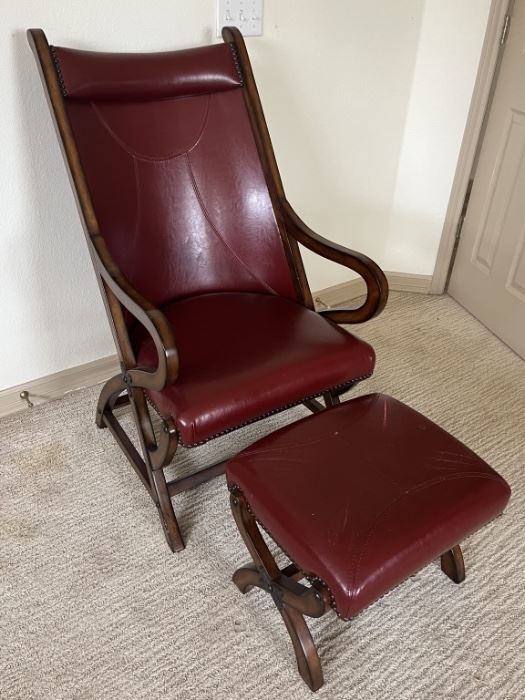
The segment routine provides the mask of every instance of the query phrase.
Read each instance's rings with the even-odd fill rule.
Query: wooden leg
[[[177,446],[176,429],[170,421],[164,421],[164,428],[157,443],[142,390],[133,389],[128,392],[144,457],[143,459],[113,413],[113,409],[119,400],[120,393],[128,389],[120,374],[107,381],[103,388],[98,403],[96,420],[98,427],[108,427],[150,494],[156,505],[167,542],[173,552],[180,552],[185,546],[172,505],[163,467],[171,461]]]
[[[330,393],[327,393],[323,395],[326,407],[327,408],[340,404],[340,399],[338,395]]]
[[[123,380],[123,375],[116,375],[106,382],[101,391],[97,406],[96,423],[99,428],[103,428],[107,427],[104,418],[105,412],[111,412],[113,407],[121,393],[127,389],[127,387]]]
[[[173,421],[168,419],[163,421],[163,428],[158,439],[156,439],[149,411],[144,393],[141,389],[133,388],[129,391],[132,410],[152,488],[152,495],[158,510],[164,533],[168,544],[173,552],[181,552],[185,546],[173,508],[163,468],[174,458],[178,443],[177,434]]]
[[[317,413],[321,412],[325,410],[325,407],[319,400],[315,399],[310,399],[305,401],[303,405],[307,407],[312,413]]]
[[[302,614],[290,606],[283,604],[279,609],[281,615],[291,639],[295,654],[298,668],[300,675],[313,692],[317,691],[323,685],[324,679],[320,659],[308,627]]]
[[[96,424],[101,428],[108,428],[139,477],[156,505],[167,542],[173,552],[181,552],[185,546],[171,500],[171,496],[195,487],[225,472],[226,462],[221,462],[202,469],[188,476],[166,482],[164,468],[171,463],[178,446],[177,432],[174,422],[171,418],[163,418],[162,431],[156,436],[143,390],[129,385],[124,380],[124,374],[113,376],[102,388],[97,407]],[[113,409],[125,404],[130,404],[142,450],[142,456],[114,414]]]
[[[463,555],[459,544],[441,555],[441,569],[452,581],[459,584],[465,579],[465,568]]]
[[[261,575],[259,569],[253,564],[249,564],[236,570],[233,575],[232,580],[239,590],[244,594],[250,591],[255,586],[263,588],[265,587],[261,584]]]
[[[324,404],[317,399],[310,399],[305,401],[304,404],[312,413],[316,413],[324,411],[327,408],[340,404],[340,395],[336,392],[328,392],[323,394]],[[352,383],[347,387],[345,387],[344,391],[348,391],[353,385]]]
[[[318,618],[330,608],[328,592],[324,589],[309,588],[298,583],[303,574],[292,564],[280,570],[261,535],[254,516],[249,509],[242,493],[234,490],[231,495],[231,506],[237,525],[254,562],[238,569],[233,575],[233,581],[242,593],[246,593],[255,586],[261,588],[269,593],[281,615],[291,639],[301,677],[314,692],[323,685],[323,677],[320,659],[303,614]]]
[[[323,674],[320,659],[312,637],[304,618],[302,614],[291,605],[286,604],[281,598],[282,592],[277,581],[269,583],[254,564],[249,564],[237,570],[234,574],[232,580],[244,595],[255,586],[271,593],[291,639],[300,675],[313,692],[317,690],[323,685]]]
[[[292,563],[286,567],[282,570],[282,574],[295,581],[300,581],[305,578],[304,572],[303,572],[294,564]]]
[[[156,503],[164,533],[168,544],[173,552],[180,552],[185,548],[185,544],[181,534],[177,519],[175,515],[168,489],[163,469],[159,469],[152,472],[153,481],[157,496]]]

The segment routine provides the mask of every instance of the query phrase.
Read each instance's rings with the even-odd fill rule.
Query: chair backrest
[[[226,43],[194,49],[156,54],[116,54],[80,51],[53,46],[51,50],[65,105],[100,230],[115,261],[133,286],[151,302],[158,306],[170,300],[210,292],[239,291],[269,293],[297,298],[295,287],[269,193],[243,91],[243,81],[234,47]]]

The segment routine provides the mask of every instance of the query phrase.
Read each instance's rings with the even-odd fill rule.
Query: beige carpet
[[[222,478],[174,500],[189,544],[183,554],[171,555],[164,541],[154,506],[107,431],[98,431],[92,422],[97,391],[92,389],[0,421],[1,500],[0,667],[0,698],[70,700],[143,699],[220,700],[277,698],[299,700],[313,697],[296,672],[287,634],[270,600],[259,590],[242,597],[230,581],[232,570],[248,558],[229,514],[226,489]],[[356,394],[378,390],[390,393],[423,412],[464,441],[506,477],[514,491],[508,511],[464,544],[468,579],[455,587],[433,563],[346,625],[331,614],[311,624],[325,669],[325,685],[315,697],[334,699],[516,699],[525,697],[525,648],[524,579],[525,563],[524,454],[525,364],[449,298],[394,294],[385,313],[358,331],[377,348],[378,363],[375,377],[362,384]],[[217,460],[305,411],[297,409],[185,454],[185,459],[193,464]]]

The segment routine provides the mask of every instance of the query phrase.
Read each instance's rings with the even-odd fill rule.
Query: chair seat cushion
[[[215,293],[188,298],[165,305],[162,310],[172,326],[179,353],[180,370],[176,382],[161,392],[150,392],[150,397],[163,415],[174,417],[181,443],[191,446],[322,393],[333,388],[342,387],[372,374],[375,361],[374,351],[369,345],[318,314],[291,300],[278,296],[249,293]],[[138,362],[147,367],[156,367],[157,355],[152,340],[139,341]]]
[[[463,540],[469,534],[502,511],[510,496],[509,486],[494,470],[463,444],[420,414],[390,397],[378,393],[358,398],[290,425],[262,439],[230,461],[227,470],[228,487],[241,489],[257,519],[294,562],[311,578],[319,578],[329,587],[338,613],[345,618],[351,617],[410,575]]]

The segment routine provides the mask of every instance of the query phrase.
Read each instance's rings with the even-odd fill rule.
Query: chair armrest
[[[296,213],[286,199],[281,199],[280,204],[287,232],[298,242],[319,255],[342,265],[357,272],[365,281],[367,289],[367,296],[363,304],[355,309],[330,309],[319,311],[319,313],[337,323],[346,324],[359,323],[370,319],[379,314],[384,308],[388,298],[388,283],[382,270],[375,262],[366,256],[329,240],[316,233],[305,224]]]
[[[145,328],[152,338],[158,355],[158,364],[155,370],[136,367],[127,370],[127,376],[133,386],[158,391],[177,380],[179,364],[178,353],[171,327],[164,314],[135,290],[120,271],[113,261],[104,240],[99,234],[90,237],[94,264],[104,283],[118,300]]]

